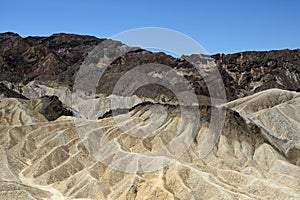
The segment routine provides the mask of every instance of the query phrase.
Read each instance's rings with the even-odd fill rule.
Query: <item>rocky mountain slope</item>
[[[142,49],[128,47],[121,43],[88,36],[58,34],[48,37],[30,37],[24,38],[12,33],[2,33],[0,37],[0,153],[0,199],[9,199],[151,199],[300,199],[300,103],[299,82],[300,50],[285,50],[265,52],[246,52],[228,55],[194,55],[175,58],[163,53],[153,53]],[[93,83],[93,64],[97,64],[96,72],[105,63],[110,64],[94,88],[94,95],[87,91],[77,91],[77,79],[82,69],[82,62],[88,67],[83,82]],[[146,76],[141,75],[128,82],[116,93],[115,88],[119,80],[125,77],[127,73],[142,65],[154,68],[160,64],[171,68],[161,68],[156,74],[146,70]],[[97,60],[92,54],[101,54],[102,49],[97,49],[97,45],[107,42],[109,49],[127,50],[128,52],[111,61],[108,53],[104,59]],[[179,78],[170,80],[175,82],[184,78],[195,94],[195,99],[184,99],[189,96],[182,81],[171,90],[162,86],[168,78],[173,77],[171,70],[175,70]],[[219,89],[223,87],[214,75],[216,69],[220,72],[224,86],[227,102],[219,99],[222,94],[210,94],[210,87]],[[142,81],[163,79],[162,84],[146,84],[131,93]],[[201,74],[193,66],[200,62]],[[211,67],[213,62],[216,68]]]
[[[68,34],[55,34],[49,37],[29,37],[23,38],[16,34],[12,33],[2,33],[0,36],[0,81],[18,82],[27,83],[33,80],[60,85],[72,86],[78,69],[89,52],[102,42],[107,40],[93,37]],[[227,55],[221,54],[211,56],[214,60],[222,76],[226,89],[227,99],[232,100],[271,88],[278,88],[288,90],[299,90],[299,78],[300,50],[284,50],[265,52],[245,52]],[[201,94],[206,93],[204,84],[195,75],[194,69],[188,61],[188,59],[180,58],[174,58],[163,53],[153,53],[148,51],[132,49],[134,50],[115,60],[107,71],[106,79],[101,80],[104,82],[110,82],[119,77],[125,72],[138,65],[149,63],[157,63],[166,65],[176,69],[186,72],[186,76],[192,83],[197,93]],[[110,92],[111,85],[100,88],[100,92]]]

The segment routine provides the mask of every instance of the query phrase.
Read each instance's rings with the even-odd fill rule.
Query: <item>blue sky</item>
[[[18,33],[23,36],[34,35],[50,35],[54,33],[62,32],[93,35],[99,37],[109,37],[120,32],[131,29],[145,27],[160,27],[172,29],[183,33],[193,38],[199,43],[211,54],[220,52],[223,53],[231,53],[249,50],[264,50],[289,48],[291,49],[300,48],[300,1],[296,0],[233,0],[206,1],[152,0],[112,0],[108,1],[92,0],[53,0],[49,1],[35,0],[7,0],[1,3],[0,22],[0,32],[12,31]]]

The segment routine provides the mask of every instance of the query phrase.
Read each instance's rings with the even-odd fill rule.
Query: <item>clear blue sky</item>
[[[18,33],[23,36],[34,35],[50,35],[54,33],[61,32],[84,34],[94,35],[101,38],[110,36],[129,29],[144,27],[162,27],[176,30],[190,36],[198,42],[211,54],[219,52],[226,53],[230,53],[248,50],[264,50],[290,48],[291,49],[300,48],[300,1],[296,0],[221,0],[217,1],[177,0],[170,1],[166,0],[111,0],[107,1],[93,0],[27,0],[7,0],[1,2],[0,23],[0,32],[12,31]]]

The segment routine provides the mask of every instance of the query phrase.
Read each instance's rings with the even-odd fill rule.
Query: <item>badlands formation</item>
[[[287,50],[264,52],[245,52],[228,55],[220,54],[211,56],[195,55],[174,58],[163,53],[154,53],[138,48],[132,48],[118,42],[93,37],[67,34],[56,34],[49,37],[29,37],[23,38],[13,33],[2,33],[0,39],[0,199],[6,200],[21,199],[39,200],[88,199],[102,200],[107,199],[147,200],[166,199],[174,200],[189,199],[199,200],[216,199],[300,199],[300,67],[300,50]],[[126,79],[129,71],[136,75],[134,79]],[[99,80],[94,75],[100,72],[102,76]],[[137,66],[145,67],[136,71]],[[123,80],[122,84],[118,86],[119,80]],[[200,67],[200,73],[195,67]]]

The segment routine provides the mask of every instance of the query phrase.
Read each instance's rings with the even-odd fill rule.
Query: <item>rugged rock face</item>
[[[47,120],[52,121],[62,116],[73,116],[73,112],[71,110],[67,109],[65,105],[59,100],[57,96],[44,96],[36,103],[39,104],[38,109],[39,113],[46,117]]]
[[[298,91],[300,54],[299,50],[288,50],[265,52],[247,52],[229,55],[215,55],[211,58],[203,55],[194,55],[175,58],[163,53],[154,53],[112,41],[108,48],[117,48],[119,53],[130,51],[110,61],[111,55],[107,54],[101,61],[97,60],[93,53],[101,53],[101,48],[89,54],[90,59],[85,60],[87,53],[97,45],[108,41],[88,36],[59,34],[48,37],[32,37],[24,38],[12,33],[0,34],[0,66],[2,83],[0,85],[0,199],[139,199],[291,199],[300,199],[300,118],[299,113],[300,95]],[[175,81],[185,78],[196,95],[196,100],[185,99],[189,104],[183,104],[173,91],[155,84],[148,84],[131,93],[140,81],[158,80],[173,77],[171,70],[175,70],[179,78],[170,80]],[[84,59],[88,68],[83,80],[93,83],[93,74],[105,64],[109,64],[102,77],[97,83],[95,94],[77,89],[75,76],[80,74],[79,67]],[[214,101],[220,96],[211,96],[206,85],[208,83],[216,88],[221,87],[211,66],[215,63],[223,79],[228,102]],[[115,84],[136,66],[149,64],[145,74],[127,82],[118,92],[114,94]],[[190,97],[182,84],[174,84],[178,95]],[[154,68],[158,64],[169,66],[153,73]],[[192,65],[201,62],[202,75]],[[223,125],[221,132],[216,131]]]
[[[277,88],[294,91],[299,90],[300,73],[299,69],[300,61],[300,49],[295,50],[284,50],[264,52],[245,52],[228,55],[223,54],[211,56],[216,59],[216,62],[223,74],[225,85],[231,97],[230,99],[234,99],[256,93],[257,92],[272,88]]]
[[[85,57],[96,45],[100,44],[103,40],[94,37],[64,34],[56,34],[49,37],[33,37],[21,38],[19,35],[11,33],[4,33],[0,35],[0,69],[1,71],[0,80],[6,80],[12,82],[22,82],[26,83],[33,79],[37,80],[41,80],[45,82],[49,81],[49,80],[67,84],[72,79],[75,72]]]
[[[32,80],[37,80],[47,84],[63,85],[72,86],[76,72],[89,52],[106,40],[88,36],[84,36],[68,34],[55,34],[49,37],[30,37],[22,38],[18,35],[13,33],[2,33],[0,36],[0,81],[19,82],[27,83]],[[288,90],[299,90],[299,68],[300,50],[279,50],[281,51],[259,52],[246,52],[228,55],[220,54],[209,57],[204,56],[202,61],[214,59],[215,64],[222,75],[226,90],[227,99],[232,100],[253,94],[257,92],[272,88],[278,88]],[[169,66],[183,73],[184,77],[190,81],[197,94],[210,95],[202,78],[189,61],[189,57],[185,56],[179,59],[177,59],[163,53],[153,53],[141,49],[139,50],[133,49],[133,50],[114,60],[105,73],[105,78],[100,80],[98,91],[101,93],[111,93],[113,87],[118,78],[127,71],[139,65],[150,63],[155,63]],[[147,96],[155,95],[146,87],[139,90],[137,93]],[[158,88],[158,90],[163,90],[163,88]]]

